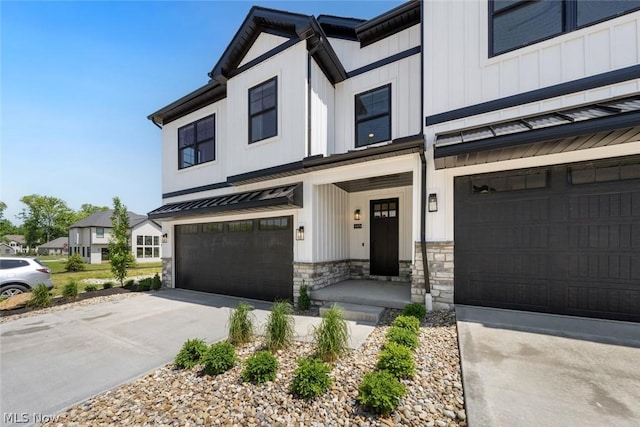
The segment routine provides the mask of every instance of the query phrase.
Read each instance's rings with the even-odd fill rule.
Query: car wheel
[[[28,291],[29,290],[25,287],[20,285],[11,284],[13,285],[8,285],[1,288],[0,291],[0,297],[7,298],[9,298],[15,295],[17,295]]]

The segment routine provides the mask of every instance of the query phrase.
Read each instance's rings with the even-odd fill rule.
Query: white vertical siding
[[[331,184],[314,186],[313,191],[314,202],[312,208],[314,212],[310,215],[313,219],[313,258],[314,262],[321,262],[347,259],[349,251],[348,248],[348,224],[347,220],[349,195],[344,191],[336,186]]]
[[[288,41],[288,38],[287,38],[266,33],[261,33],[251,47],[238,66],[240,67],[242,66],[263,54],[271,50]]]
[[[334,139],[334,88],[314,60],[312,60],[311,75],[311,151],[310,155],[320,154],[325,155],[332,152]]]

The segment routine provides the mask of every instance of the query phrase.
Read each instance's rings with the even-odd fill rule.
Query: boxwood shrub
[[[322,394],[331,387],[332,381],[329,375],[331,367],[320,360],[316,358],[303,358],[298,360],[298,366],[294,374],[294,378],[291,384],[291,392],[296,396],[306,399],[310,399]]]
[[[412,303],[405,306],[403,310],[402,315],[407,316],[412,316],[416,318],[420,321],[424,319],[426,315],[426,309],[424,305],[419,303]]]
[[[408,347],[392,342],[387,342],[380,353],[376,367],[380,370],[386,370],[398,378],[412,378],[415,374],[415,362],[413,358],[413,352]]]
[[[404,316],[399,316],[393,321],[392,326],[394,326],[410,330],[411,331],[416,334],[418,334],[420,329],[420,324],[419,320],[412,316],[406,316],[402,315]]]
[[[400,400],[407,392],[406,387],[396,379],[394,375],[385,370],[370,372],[364,375],[363,379],[358,388],[359,393],[357,397],[358,402],[371,412],[378,414],[387,415],[393,411],[398,405]]]
[[[191,369],[196,365],[201,363],[208,349],[208,347],[204,340],[200,339],[188,339],[183,345],[180,351],[175,357],[174,362],[175,367],[179,369]]]
[[[225,372],[235,366],[237,359],[233,345],[226,341],[215,343],[209,347],[202,360],[205,366],[203,372],[208,375],[217,375]]]
[[[393,342],[404,346],[414,350],[418,347],[419,343],[417,335],[413,332],[407,329],[402,328],[394,326],[387,331],[386,336],[386,340],[389,342]]]
[[[276,358],[269,351],[265,350],[257,353],[249,357],[245,362],[245,368],[241,374],[241,376],[244,381],[251,382],[255,384],[260,384],[269,381],[273,381],[276,377],[277,371],[279,364]]]

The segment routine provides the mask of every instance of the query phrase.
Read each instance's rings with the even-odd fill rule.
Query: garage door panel
[[[579,184],[572,182],[573,165],[560,165],[522,171],[514,171],[455,178],[455,302],[460,303],[576,315],[640,321],[640,179],[628,180],[614,179],[618,165],[605,173],[595,172],[578,175]],[[531,189],[523,189],[523,176],[545,176],[544,187],[539,179]],[[599,168],[597,162],[585,167]],[[640,162],[640,157],[629,160]]]

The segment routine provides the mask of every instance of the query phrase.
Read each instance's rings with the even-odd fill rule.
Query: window
[[[178,129],[178,149],[179,169],[187,168],[199,164],[215,160],[215,115],[211,115],[192,123]]]
[[[136,238],[136,258],[155,258],[159,257],[159,240],[158,236],[147,236],[138,235]]]
[[[249,90],[249,143],[252,143],[278,135],[277,134],[277,76],[267,81],[250,89]]]
[[[510,191],[545,188],[547,187],[547,171],[536,171],[526,172],[517,172],[512,175],[487,176],[483,175],[477,176],[472,178],[472,190],[473,194],[481,194]]]
[[[362,93],[355,96],[356,145],[356,147],[360,147],[379,142],[391,140],[391,84]]]
[[[259,219],[259,230],[285,230],[289,228],[289,223],[288,218],[285,217],[281,218],[277,218]]]
[[[251,231],[253,228],[253,223],[252,219],[247,221],[233,221],[228,223],[228,231],[230,232]]]
[[[103,238],[104,236],[104,228],[96,228],[96,237]]]
[[[640,8],[640,0],[544,0],[534,1],[490,0],[489,5],[489,56],[500,54],[556,36],[563,33],[569,32],[636,10]]]

